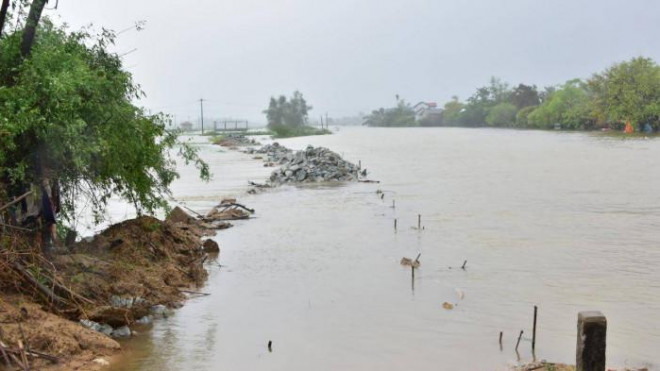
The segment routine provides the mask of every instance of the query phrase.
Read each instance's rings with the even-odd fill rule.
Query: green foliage
[[[478,127],[485,126],[485,119],[487,115],[488,111],[488,105],[482,102],[468,101],[468,102],[461,113],[459,119],[459,125],[467,127]]]
[[[295,91],[289,100],[283,95],[276,99],[271,96],[268,109],[263,111],[267,117],[269,131],[277,138],[281,138],[312,135],[330,134],[329,130],[322,130],[307,126],[308,112],[313,108],[307,104],[300,91]]]
[[[215,145],[220,145],[222,141],[226,139],[226,136],[221,134],[219,135],[213,135],[211,139],[211,143]]]
[[[483,126],[513,126],[521,128],[553,129],[557,125],[569,130],[590,130],[606,127],[621,129],[627,120],[639,128],[647,123],[654,130],[660,130],[660,67],[652,59],[639,57],[628,61],[616,64],[601,73],[593,75],[587,82],[577,79],[569,81],[563,85],[546,87],[541,92],[535,86],[522,84],[511,90],[507,84],[493,77],[488,85],[480,88],[463,105],[455,97],[445,105],[442,124],[448,126],[478,127]]]
[[[649,122],[657,131],[660,115],[660,67],[650,58],[638,57],[626,62],[616,64],[600,74],[595,74],[587,84],[594,94],[594,102],[598,109],[599,113],[606,112],[607,119],[620,122],[630,121],[633,125],[638,127]]]
[[[488,85],[480,88],[468,99],[467,103],[461,113],[458,121],[461,126],[474,127],[487,126],[486,119],[491,109],[496,106],[503,103],[508,103],[511,97],[511,91],[508,85],[497,78],[492,77]]]
[[[527,116],[529,127],[544,129],[551,129],[557,124],[561,124],[564,129],[589,129],[593,127],[594,121],[590,111],[590,100],[586,86],[581,80],[575,79],[568,82],[554,92],[548,100]]]
[[[443,125],[448,126],[458,126],[460,123],[461,113],[465,107],[464,103],[460,102],[457,96],[453,96],[451,101],[447,102],[444,106],[443,117]]]
[[[505,127],[514,126],[517,111],[516,106],[510,103],[506,102],[502,102],[493,107],[488,110],[488,113],[485,119],[486,123],[490,126],[497,127]]]
[[[628,119],[637,127],[648,124],[655,130],[660,130],[660,67],[652,59],[639,57],[615,65],[585,81],[576,79],[559,86],[550,86],[540,90],[534,85],[519,84],[512,90],[508,84],[493,76],[488,84],[477,89],[471,97],[464,103],[455,96],[444,105],[440,126],[484,127],[482,126],[552,129],[558,124],[564,129],[573,130],[589,130],[607,127],[620,130]],[[376,110],[366,117],[365,125],[376,126],[414,126],[412,109],[409,113],[409,120],[397,121],[406,106],[397,98],[397,108]]]
[[[266,114],[268,123],[268,128],[274,131],[281,127],[301,127],[306,125],[308,115],[308,111],[312,109],[312,107],[307,105],[307,103],[299,91],[295,91],[290,99],[288,101],[286,96],[282,95],[277,99],[271,97],[268,108],[263,112]]]
[[[534,111],[537,107],[538,106],[528,106],[518,111],[516,115],[515,126],[516,127],[520,128],[524,128],[529,127],[528,117],[530,113]]]
[[[521,83],[511,92],[510,101],[518,110],[531,106],[535,106],[540,104],[540,100],[538,91],[536,86],[529,86]]]
[[[291,127],[287,126],[283,126],[278,128],[275,132],[273,138],[284,138],[304,136],[317,135],[321,135],[332,134],[328,129],[319,129],[311,126]]]
[[[65,216],[72,211],[75,198],[87,196],[97,217],[103,212],[109,198],[115,194],[131,202],[141,211],[153,212],[164,205],[170,184],[177,176],[175,159],[168,154],[174,148],[186,163],[192,162],[197,166],[203,179],[210,178],[208,166],[197,155],[196,149],[177,142],[177,133],[165,129],[170,118],[162,114],[150,115],[132,103],[143,96],[139,86],[133,82],[131,74],[123,70],[120,58],[107,50],[107,46],[114,43],[114,34],[106,29],[100,36],[92,36],[87,30],[68,32],[46,20],[40,25],[30,58],[21,63],[18,57],[19,33],[8,34],[0,40],[0,165],[0,183],[11,189],[20,189],[29,184],[39,184],[44,177],[59,182],[63,197]]]
[[[416,126],[415,117],[415,113],[411,106],[397,95],[396,97],[397,105],[392,108],[382,108],[372,111],[372,113],[364,118],[363,125],[375,127],[403,127]]]

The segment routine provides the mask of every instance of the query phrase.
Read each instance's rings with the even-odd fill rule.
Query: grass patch
[[[210,140],[212,144],[219,145],[220,145],[222,141],[226,139],[226,136],[224,135],[214,135]]]
[[[287,138],[305,136],[318,135],[322,135],[331,134],[331,131],[324,129],[320,129],[313,127],[309,126],[293,127],[283,126],[279,126],[273,129],[274,134],[273,137],[276,138]]]
[[[271,135],[275,135],[275,132],[268,130],[262,130],[258,131],[252,131],[244,132],[243,134],[246,136],[256,136]]]

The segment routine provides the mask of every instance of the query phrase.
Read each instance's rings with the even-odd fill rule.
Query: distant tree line
[[[585,80],[577,79],[570,80],[561,85],[547,87],[540,89],[533,85],[519,84],[513,87],[497,78],[491,78],[488,85],[478,88],[475,93],[464,102],[455,96],[444,105],[442,114],[430,122],[422,120],[415,122],[412,107],[401,100],[397,100],[397,107],[377,110],[365,117],[365,125],[374,126],[448,126],[471,127],[497,127],[551,129],[559,125],[564,129],[575,130],[591,130],[603,128],[622,129],[627,123],[639,130],[651,130],[658,131],[660,127],[660,67],[650,58],[638,57],[627,61],[615,64],[604,71],[596,74]],[[407,116],[405,120],[399,119],[402,115]],[[409,117],[413,117],[412,124]]]
[[[370,126],[389,127],[395,127],[416,126],[415,117],[415,113],[409,103],[407,103],[397,95],[396,98],[397,105],[392,108],[382,108],[372,111],[372,113],[364,118],[364,125]]]

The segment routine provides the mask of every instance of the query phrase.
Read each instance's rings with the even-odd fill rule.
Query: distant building
[[[181,122],[180,126],[183,131],[192,131],[193,125],[191,122],[187,121],[182,123]]]
[[[433,102],[419,102],[412,107],[415,113],[415,121],[419,122],[424,121],[434,126],[439,124],[442,117],[443,109],[437,107],[437,103]]]

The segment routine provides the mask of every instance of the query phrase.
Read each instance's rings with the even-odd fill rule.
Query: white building
[[[419,121],[423,119],[431,118],[440,117],[443,111],[443,109],[437,107],[437,103],[433,102],[419,102],[412,107],[415,113],[415,120]]]

